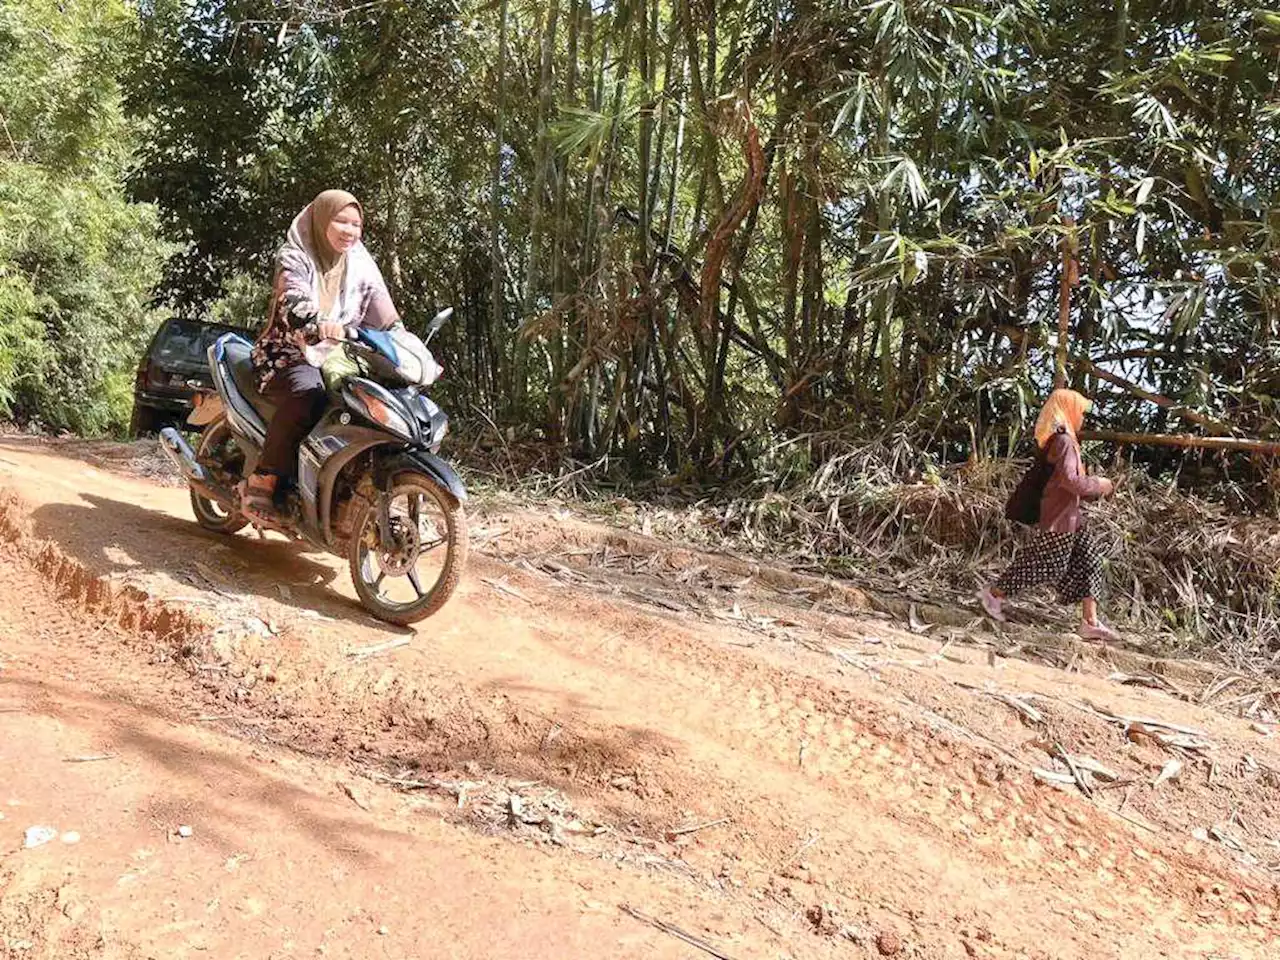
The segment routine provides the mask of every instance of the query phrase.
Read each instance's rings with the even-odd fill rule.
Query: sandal
[[[1008,621],[1003,611],[1003,598],[996,596],[989,586],[985,586],[977,593],[977,598],[986,614],[994,620],[1003,623]]]
[[[275,495],[278,477],[272,474],[253,473],[242,485],[241,500],[241,513],[252,525],[280,530],[280,517],[275,505]]]
[[[1114,643],[1121,643],[1123,638],[1100,618],[1094,623],[1083,622],[1078,633],[1084,639],[1097,640]]]

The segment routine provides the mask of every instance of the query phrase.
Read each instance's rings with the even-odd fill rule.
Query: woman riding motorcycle
[[[246,481],[242,510],[247,519],[262,526],[277,526],[279,496],[296,477],[298,446],[322,416],[328,400],[320,368],[327,356],[339,346],[347,328],[363,326],[384,331],[399,325],[399,317],[379,269],[361,241],[364,217],[362,205],[352,194],[337,189],[321,192],[294,220],[279,254],[268,323],[253,350],[252,358],[260,390],[275,406],[257,469]],[[302,329],[313,323],[321,339],[319,344],[309,344]]]

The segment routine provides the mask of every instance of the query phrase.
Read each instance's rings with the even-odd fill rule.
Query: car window
[[[226,331],[221,328],[208,326],[179,320],[170,320],[157,339],[153,355],[158,361],[197,362],[206,362],[208,349]]]

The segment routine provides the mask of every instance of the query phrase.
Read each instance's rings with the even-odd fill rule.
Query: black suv
[[[229,332],[246,333],[240,328],[192,320],[170,319],[161,326],[150,343],[137,371],[130,435],[134,438],[156,433],[166,425],[182,425],[192,410],[194,394],[213,391],[207,353],[209,347],[223,334]]]

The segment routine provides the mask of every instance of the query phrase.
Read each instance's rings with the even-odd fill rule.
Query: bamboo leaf
[[[1139,208],[1144,204],[1150,195],[1154,185],[1155,181],[1153,177],[1147,177],[1140,182],[1137,192],[1136,204]]]

